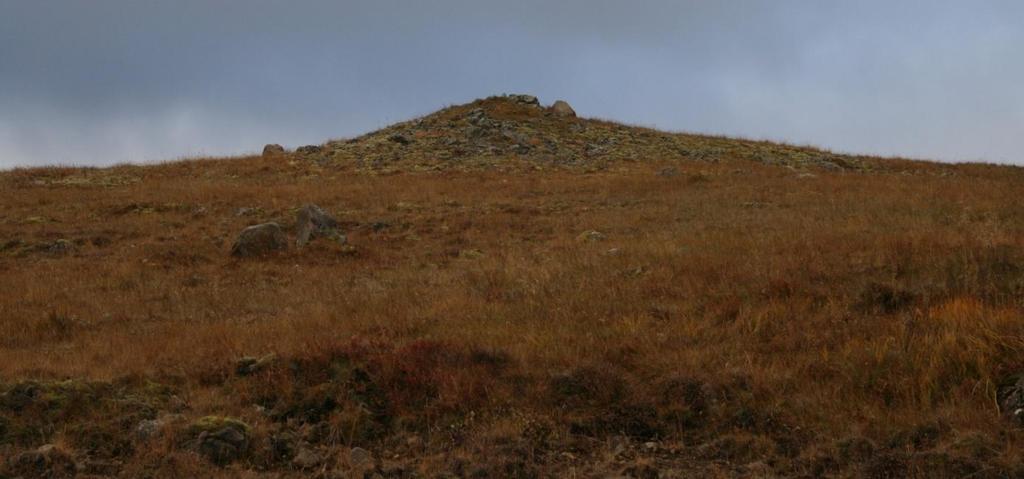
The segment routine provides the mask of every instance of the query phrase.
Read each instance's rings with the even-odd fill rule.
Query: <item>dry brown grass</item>
[[[1023,437],[996,409],[995,386],[1006,374],[1024,369],[1024,210],[1019,206],[1024,177],[1021,168],[892,162],[887,173],[816,172],[814,177],[742,160],[669,164],[653,159],[589,174],[577,171],[412,173],[381,176],[271,159],[243,158],[97,170],[57,169],[17,170],[0,175],[0,381],[75,379],[114,384],[165,383],[187,402],[186,416],[223,415],[240,417],[266,436],[281,427],[252,408],[299,401],[330,379],[329,366],[340,357],[367,373],[379,409],[357,414],[343,407],[314,419],[331,424],[330,445],[360,445],[380,455],[397,449],[388,439],[414,433],[426,440],[423,449],[400,453],[411,471],[468,473],[477,465],[490,475],[590,476],[625,468],[640,475],[648,463],[667,474],[822,476],[958,476],[960,472],[999,477],[1022,474]],[[343,221],[355,254],[324,242],[260,260],[235,260],[227,254],[234,235],[246,225],[273,219],[289,223],[294,208],[316,202]],[[120,454],[125,476],[209,474],[209,466],[170,441]],[[235,359],[270,353],[304,367],[279,368],[250,380],[231,376]],[[5,440],[7,454],[56,440],[78,449],[69,417],[32,437]],[[244,477],[262,468],[290,470],[260,451],[221,474]],[[614,440],[658,441],[658,450],[615,454]],[[600,230],[608,239],[589,243],[576,238],[586,230]],[[848,451],[857,440],[873,445],[864,458]],[[654,174],[666,165],[679,168],[675,177]]]

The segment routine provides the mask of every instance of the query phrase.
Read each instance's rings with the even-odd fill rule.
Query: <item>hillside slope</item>
[[[521,97],[495,97],[456,107],[356,138],[258,156],[182,161],[148,166],[22,169],[0,173],[0,477],[233,477],[244,478],[361,477],[844,477],[999,478],[1024,476],[1024,431],[1017,411],[1024,407],[1024,210],[1020,206],[1024,169],[986,165],[952,165],[836,155],[809,148],[647,130],[557,114]],[[252,256],[231,254],[243,229],[275,222],[267,243],[283,250]]]

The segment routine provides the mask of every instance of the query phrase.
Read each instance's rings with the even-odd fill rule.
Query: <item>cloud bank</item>
[[[808,143],[840,151],[961,161],[1023,162],[1024,58],[1018,51],[1024,43],[1024,3],[1015,1],[907,1],[818,2],[790,0],[679,1],[533,0],[511,2],[455,0],[412,1],[138,0],[50,1],[10,0],[0,15],[0,168],[50,164],[104,165],[258,151],[265,142],[277,142],[291,146],[354,135],[448,105],[503,92],[532,92],[546,102],[565,98],[582,114],[661,128]]]

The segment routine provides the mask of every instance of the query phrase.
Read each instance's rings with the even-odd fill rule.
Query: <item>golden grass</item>
[[[993,453],[975,460],[991,471],[1021,471],[1021,432],[999,415],[995,386],[1005,375],[1024,369],[1024,209],[1019,208],[1024,176],[1019,168],[977,165],[943,166],[893,162],[888,173],[817,173],[812,177],[746,161],[675,163],[677,177],[655,175],[666,163],[651,160],[589,174],[572,171],[533,173],[446,172],[376,176],[256,157],[98,170],[17,170],[0,175],[0,376],[6,384],[28,379],[69,378],[108,381],[126,377],[173,378],[196,415],[217,414],[259,419],[215,377],[241,356],[274,353],[283,358],[316,358],[360,344],[388,344],[365,358],[381,365],[376,377],[402,415],[430,414],[429,421],[462,421],[470,411],[492,411],[487,427],[479,426],[469,443],[485,450],[501,437],[526,438],[523,422],[498,411],[519,410],[567,437],[581,410],[604,407],[603,399],[575,405],[545,395],[551,378],[568,377],[610,388],[617,382],[660,414],[683,399],[663,401],[663,386],[679,379],[701,384],[746,423],[660,422],[659,440],[699,446],[739,432],[780,445],[743,460],[727,454],[706,459],[701,474],[741,475],[734,462],[766,461],[778,475],[881,475],[889,464],[815,469],[847,437],[866,437],[889,455],[911,451],[953,451],[963,438],[982,437]],[[323,242],[264,259],[236,261],[227,254],[235,234],[247,225],[270,220],[291,221],[295,207],[315,202],[342,220],[355,255]],[[491,369],[462,363],[484,352],[509,364],[498,380],[485,380]],[[556,459],[536,459],[543,474],[598,473]],[[924,427],[939,430],[936,443],[916,449],[898,441]],[[470,446],[444,446],[434,432],[435,450],[482,460]],[[451,465],[427,454],[418,462],[426,472]],[[418,411],[419,387],[430,388],[431,406]],[[577,236],[590,229],[606,234],[605,241],[581,241]],[[52,250],[52,242],[63,239],[77,246],[69,253]],[[620,433],[610,426],[579,433],[599,437]],[[923,473],[905,455],[905,474]],[[279,377],[264,387],[292,387]],[[143,450],[134,456],[137,463],[154,459]],[[778,452],[795,440],[795,453]]]

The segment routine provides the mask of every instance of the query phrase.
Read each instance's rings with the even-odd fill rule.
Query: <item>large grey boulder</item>
[[[282,155],[285,153],[285,149],[281,145],[277,144],[266,144],[262,152],[262,157],[270,157]]]
[[[551,106],[551,110],[555,115],[563,117],[577,117],[576,113],[572,107],[566,102],[562,100],[558,100]]]
[[[287,237],[279,225],[275,223],[265,223],[245,228],[239,235],[231,250],[232,256],[243,258],[261,256],[278,251],[286,250],[288,246]]]

